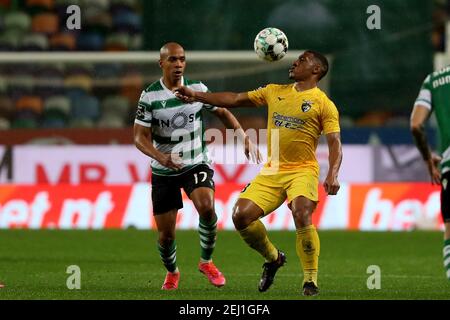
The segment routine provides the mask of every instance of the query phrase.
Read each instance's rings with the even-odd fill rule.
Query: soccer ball
[[[285,34],[280,30],[276,28],[272,27],[268,27],[259,32],[256,37],[254,43],[254,49],[258,57],[264,60],[269,61],[277,61],[281,59],[286,55],[288,48],[288,40]]]

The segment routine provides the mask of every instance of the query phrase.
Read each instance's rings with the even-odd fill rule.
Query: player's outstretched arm
[[[166,154],[162,153],[155,148],[152,143],[152,139],[151,128],[134,123],[134,142],[136,147],[142,152],[148,156],[156,160],[164,166],[173,169],[178,170],[182,168],[181,159],[175,154]]]
[[[195,91],[189,88],[182,86],[175,91],[175,95],[180,99],[186,102],[190,103],[196,101],[208,104],[225,108],[244,107],[253,107],[257,106],[249,99],[247,92],[238,93],[230,92],[219,92],[215,93]]]
[[[327,134],[326,133],[326,137],[329,150],[329,168],[328,173],[323,185],[328,195],[336,195],[340,187],[338,180],[338,174],[342,160],[342,149],[340,137],[340,133],[338,132],[331,133]]]
[[[440,184],[441,176],[438,168],[438,164],[442,158],[433,154],[432,153],[429,144],[428,145],[426,134],[424,128],[424,122],[429,118],[430,111],[427,107],[420,105],[416,105],[413,109],[410,120],[410,126],[414,141],[418,149],[427,165],[428,170],[430,175],[432,184]]]

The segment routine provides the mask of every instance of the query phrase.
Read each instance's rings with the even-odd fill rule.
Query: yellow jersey
[[[249,99],[258,106],[268,105],[268,123],[267,127],[268,159],[261,172],[263,174],[270,174],[282,171],[297,171],[301,169],[310,169],[319,176],[319,166],[315,154],[320,135],[336,132],[340,132],[339,119],[339,113],[334,103],[317,87],[300,92],[295,89],[294,84],[284,85],[270,84],[264,87],[248,92]]]

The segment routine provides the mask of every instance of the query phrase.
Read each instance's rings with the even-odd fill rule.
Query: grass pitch
[[[287,254],[288,264],[279,270],[273,285],[266,293],[258,293],[257,286],[261,272],[262,258],[255,252],[246,246],[235,231],[219,231],[214,261],[227,278],[227,285],[221,289],[211,286],[197,268],[200,251],[198,233],[194,231],[177,231],[177,260],[181,275],[179,290],[165,293],[160,290],[165,273],[156,248],[156,233],[152,231],[124,230],[85,231],[27,230],[0,230],[0,282],[6,286],[0,289],[0,299],[107,299],[198,300],[283,300],[306,299],[300,293],[302,279],[300,266],[295,249],[295,231],[270,231],[269,235],[274,244]],[[319,272],[320,295],[309,299],[450,299],[450,282],[445,277],[442,258],[442,232],[364,232],[320,231],[321,249]],[[67,278],[71,275],[66,272],[69,265],[78,265],[81,270],[81,290],[69,290],[66,285]],[[373,274],[366,273],[370,265],[378,265],[381,271],[381,289],[367,289],[368,278]]]

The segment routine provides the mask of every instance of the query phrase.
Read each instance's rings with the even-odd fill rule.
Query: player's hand
[[[195,100],[195,91],[191,89],[184,86],[179,87],[181,88],[176,89],[174,93],[177,98],[185,102],[190,103],[194,102]]]
[[[248,136],[246,136],[245,141],[245,151],[244,151],[247,158],[250,162],[256,163],[258,164],[262,162],[262,156],[257,146],[251,142],[251,141]]]
[[[441,174],[439,170],[438,166],[442,159],[441,157],[433,153],[430,159],[427,160],[427,166],[431,179],[431,183],[434,184],[440,185],[441,183]]]
[[[182,167],[182,159],[177,155],[179,154],[164,154],[163,152],[157,160],[160,164],[168,168],[176,170],[180,170]]]
[[[336,176],[332,176],[328,175],[323,184],[325,191],[328,195],[336,195],[339,189],[340,189],[340,185],[338,181]]]

